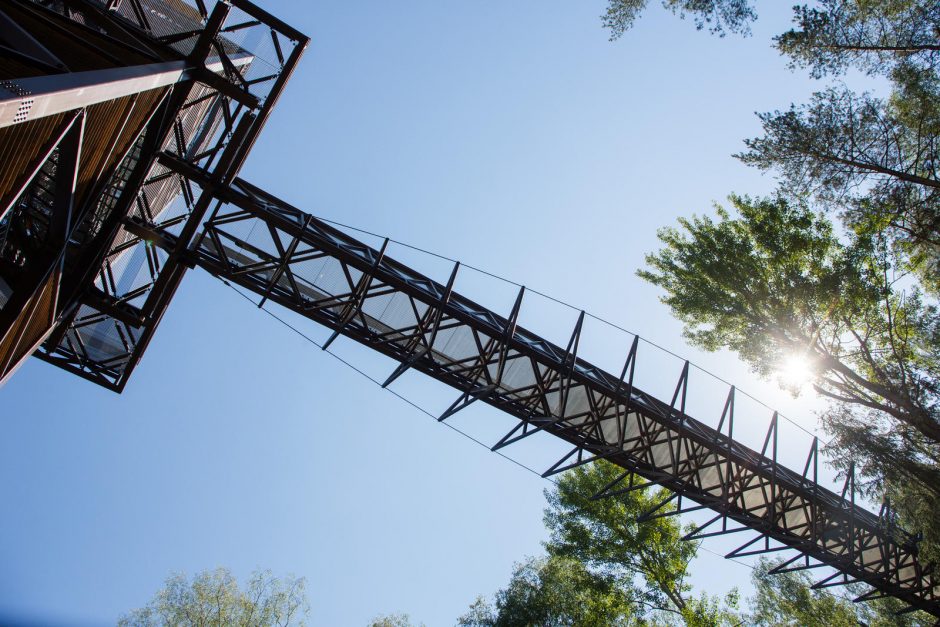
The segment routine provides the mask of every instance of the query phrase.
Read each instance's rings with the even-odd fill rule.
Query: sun
[[[810,383],[814,377],[815,373],[812,361],[805,353],[789,353],[782,362],[777,372],[779,378],[786,387],[797,389],[801,389]]]

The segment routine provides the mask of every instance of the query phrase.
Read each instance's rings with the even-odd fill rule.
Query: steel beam
[[[183,60],[161,63],[24,78],[0,83],[0,128],[34,119],[82,108],[149,90],[167,86],[186,79],[187,64]]]
[[[253,18],[228,24],[232,3],[220,2],[204,14],[205,20],[180,36],[195,41],[186,57],[184,70],[161,114],[155,118],[137,158],[142,165],[131,173],[100,236],[77,264],[90,272],[73,284],[74,302],[83,304],[80,318],[75,307],[38,356],[117,392],[122,390],[142,356],[189,265],[187,257],[204,212],[211,209],[213,195],[202,192],[215,186],[225,186],[237,173],[304,50],[309,39],[295,31],[275,32],[277,25],[263,21],[266,15],[249,2],[241,2],[236,6]],[[259,88],[256,80],[239,80],[235,75],[250,71],[255,59],[251,51],[226,43],[226,31],[256,27],[263,40],[276,39],[279,64],[271,81]],[[139,257],[145,252],[149,282],[136,280],[132,287],[120,288],[120,263],[113,263],[132,254]],[[185,176],[166,170],[166,163],[154,163],[156,153],[170,154],[174,168],[204,167],[213,177],[203,190],[196,189]],[[100,328],[121,340],[88,352],[80,340]],[[145,245],[148,222],[158,221],[163,229],[175,226],[178,236],[170,246],[152,231],[153,243]],[[167,42],[124,21],[124,25],[141,42],[159,50],[167,49]],[[173,196],[173,188],[182,194],[187,213],[162,220],[162,213]],[[157,254],[156,244],[172,248],[169,255]],[[95,14],[104,21],[115,19],[101,10]],[[139,306],[127,309],[129,301]]]
[[[542,430],[567,441],[594,457],[603,457],[648,481],[640,486],[659,485],[674,493],[649,518],[710,508],[722,519],[722,534],[753,529],[767,551],[781,545],[940,616],[940,583],[933,571],[918,562],[914,538],[900,530],[886,530],[879,517],[855,504],[852,481],[841,494],[826,489],[807,476],[815,466],[812,454],[801,474],[776,462],[776,420],[772,420],[761,451],[750,449],[733,440],[734,392],[729,392],[719,429],[709,427],[685,413],[689,371],[684,366],[670,403],[656,398],[636,387],[631,374],[639,366],[634,345],[620,377],[604,372],[575,354],[579,335],[577,327],[565,349],[519,327],[516,312],[520,298],[505,318],[398,262],[238,178],[231,186],[212,189],[222,203],[207,219],[190,261],[215,275],[254,292],[459,390],[460,396],[441,416],[445,418],[480,400],[528,423],[548,423]],[[237,233],[270,232],[284,242],[298,241],[292,252],[298,259],[316,257],[321,263],[306,268],[285,254],[287,249],[243,240]],[[436,340],[423,352],[417,351],[429,329],[429,320],[439,320]],[[203,189],[212,183],[192,167],[186,174]],[[290,267],[292,281],[271,281],[274,271]],[[741,527],[727,527],[729,519]]]

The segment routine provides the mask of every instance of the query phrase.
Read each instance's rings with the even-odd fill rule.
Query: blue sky
[[[170,573],[228,566],[243,580],[255,567],[307,577],[312,625],[362,625],[379,613],[404,612],[429,625],[451,624],[479,594],[489,595],[507,582],[513,563],[540,551],[545,481],[442,426],[324,354],[204,273],[192,271],[123,395],[114,395],[36,360],[29,361],[0,392],[0,622],[91,625],[112,623],[123,612],[146,603]],[[243,176],[305,210],[452,257],[570,302],[697,362],[812,428],[813,399],[794,399],[754,377],[730,354],[705,355],[687,346],[657,291],[633,275],[656,245],[655,230],[737,193],[768,194],[774,181],[730,158],[760,127],[753,113],[803,101],[820,84],[788,69],[769,43],[789,22],[786,6],[763,6],[752,38],[710,36],[654,6],[621,41],[610,43],[600,25],[604,2],[268,2],[261,6],[310,35],[313,42],[244,169]],[[747,592],[749,569],[703,551],[692,572],[697,589],[717,594],[736,586]],[[523,323],[564,344],[576,313],[534,296],[524,304]],[[394,383],[395,390],[434,412],[441,412],[456,395],[414,372]],[[474,406],[453,419],[456,427],[491,444],[512,424],[489,408]],[[638,375],[653,392],[671,389],[682,365],[646,347]],[[482,302],[508,310],[515,288],[467,271],[457,286]],[[383,379],[395,365],[340,338],[334,350],[370,374]],[[508,455],[544,469],[560,449],[549,440],[532,440]],[[599,333],[592,341],[599,361],[622,362],[630,337]],[[748,442],[758,446],[771,412],[755,407],[740,429]],[[783,426],[784,459],[801,460],[810,441],[791,426]],[[695,397],[703,419],[717,419],[724,391],[713,385]],[[388,253],[439,272],[448,266],[399,247]],[[318,341],[329,334],[311,323],[300,323]],[[704,548],[720,553],[730,549],[717,540]]]

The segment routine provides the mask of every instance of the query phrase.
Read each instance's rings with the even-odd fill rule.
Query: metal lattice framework
[[[670,494],[641,520],[706,509],[714,515],[687,535],[687,540],[750,530],[758,534],[730,553],[730,557],[792,551],[775,572],[831,567],[816,588],[861,582],[873,587],[859,601],[891,595],[940,617],[940,583],[933,567],[918,560],[915,538],[895,525],[896,516],[885,505],[877,515],[857,505],[853,471],[839,494],[819,485],[815,441],[800,473],[778,463],[776,414],[759,452],[734,440],[735,390],[731,388],[716,429],[686,414],[690,367],[686,363],[668,403],[633,385],[638,362],[636,340],[618,377],[579,357],[583,312],[564,348],[518,325],[524,288],[505,317],[454,291],[459,263],[442,285],[386,255],[387,244],[376,250],[237,177],[240,167],[309,40],[302,34],[245,0],[230,0],[209,10],[201,0],[191,6],[179,0],[38,0],[30,4],[0,0],[0,23],[20,48],[3,47],[7,72],[33,68],[22,80],[0,82],[13,97],[0,98],[0,130],[18,125],[44,146],[32,162],[20,164],[0,210],[0,261],[15,280],[12,287],[0,278],[0,333],[31,349],[42,341],[36,356],[110,389],[123,390],[188,268],[196,266],[334,330],[326,346],[341,334],[398,361],[385,386],[409,370],[421,371],[460,392],[441,420],[480,400],[519,420],[493,448],[499,449],[541,432],[571,443],[571,451],[545,471],[547,476],[602,458],[621,466],[623,474],[594,497],[600,498],[659,485]],[[76,178],[86,164],[87,127],[103,147],[119,136],[122,149],[78,204]],[[140,100],[147,94],[147,106],[126,112],[126,123],[102,131],[112,105]],[[64,60],[53,43],[81,31],[82,55]],[[24,352],[18,349],[0,370],[4,377]],[[23,223],[42,236],[41,247],[24,235]],[[65,61],[100,70],[68,73]],[[263,50],[246,42],[268,42]]]
[[[225,181],[231,180],[239,171],[310,39],[246,0],[217,3],[210,12],[202,1],[194,7],[171,0],[131,0],[121,3],[73,0],[52,5],[46,12],[58,11],[82,23],[107,23],[111,37],[124,30],[135,33],[139,45],[159,50],[163,57],[182,59],[160,67],[170,88],[101,193],[99,206],[89,211],[83,229],[92,235],[65,260],[75,271],[61,301],[71,305],[56,322],[56,327],[35,353],[40,358],[115,391],[122,391],[153,335],[186,270],[181,255],[198,228],[198,217],[208,212],[212,198],[156,162],[156,154],[173,154]],[[158,222],[179,239],[179,249],[160,250],[127,228],[128,217]],[[113,88],[117,75],[134,77],[134,67],[102,71],[103,88]],[[54,91],[48,100],[58,106],[72,107],[82,103],[67,102]],[[154,81],[150,68],[142,80]],[[142,88],[131,84],[126,91]]]
[[[759,534],[729,554],[730,558],[792,549],[796,553],[775,570],[781,572],[829,566],[837,571],[816,583],[817,588],[863,581],[874,588],[865,600],[885,593],[905,600],[913,607],[939,613],[940,580],[918,561],[914,539],[894,525],[894,515],[884,506],[878,516],[856,505],[853,473],[839,494],[817,484],[818,455],[815,441],[801,473],[777,463],[777,416],[773,417],[761,451],[744,446],[733,439],[735,399],[732,387],[716,430],[685,414],[689,364],[683,369],[670,403],[649,395],[632,384],[637,363],[635,341],[619,376],[604,371],[577,357],[583,313],[564,349],[517,325],[524,288],[505,317],[474,303],[452,289],[460,266],[455,266],[447,284],[438,283],[369,246],[238,178],[227,186],[181,160],[165,154],[160,163],[207,191],[211,190],[220,203],[205,221],[190,251],[189,261],[212,273],[334,330],[326,345],[342,334],[400,362],[385,384],[412,368],[459,390],[459,398],[439,417],[442,421],[475,401],[482,401],[518,418],[518,424],[493,447],[497,449],[543,431],[569,442],[574,448],[545,473],[554,474],[603,457],[625,469],[597,498],[661,484],[671,495],[640,519],[648,519],[708,508],[715,516],[686,536],[689,540],[749,529]],[[179,246],[175,236],[142,221],[132,227],[169,250]]]

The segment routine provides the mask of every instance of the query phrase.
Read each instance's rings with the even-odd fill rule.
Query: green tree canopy
[[[890,73],[900,62],[916,64],[923,67],[936,68],[940,55],[940,5],[933,1],[915,0],[818,0],[813,6],[799,5],[794,7],[794,22],[796,27],[775,38],[778,49],[791,58],[793,67],[808,68],[814,77],[843,73],[848,67],[855,67],[870,73]]]
[[[565,472],[556,488],[545,492],[549,503],[544,519],[551,534],[545,557],[528,559],[516,565],[508,585],[497,592],[492,603],[479,596],[457,623],[463,627],[597,626],[601,625],[714,627],[739,625],[810,627],[927,627],[934,619],[922,612],[898,614],[906,604],[890,597],[857,604],[850,600],[871,590],[863,583],[848,584],[839,594],[826,589],[812,589],[812,574],[807,570],[769,574],[782,560],[761,559],[751,574],[756,593],[749,599],[750,613],[737,613],[737,591],[733,591],[724,599],[703,595],[693,598],[684,579],[698,546],[680,541],[682,530],[676,517],[635,523],[637,516],[660,502],[662,491],[644,497],[633,492],[591,501],[590,496],[610,484],[623,470],[608,463],[602,462]]]
[[[748,33],[752,21],[757,17],[750,0],[662,0],[663,7],[682,17],[691,16],[699,30],[706,28],[712,33],[723,35],[727,32]],[[610,38],[614,40],[619,38],[632,27],[635,21],[646,7],[649,0],[609,0],[608,8],[602,18],[604,26],[610,30]]]
[[[687,567],[697,550],[694,544],[680,541],[682,529],[674,518],[660,518],[641,524],[636,521],[637,516],[654,507],[669,494],[659,489],[637,490],[613,497],[594,500],[589,499],[624,472],[617,466],[602,462],[588,466],[582,466],[562,476],[556,490],[546,491],[547,507],[544,520],[551,535],[547,548],[550,554],[576,559],[612,576],[621,582],[636,602],[653,610],[680,612],[685,606],[689,586],[686,582]]]
[[[935,70],[940,62],[940,5],[930,0],[817,0],[812,4],[794,5],[793,28],[774,38],[777,48],[790,59],[791,67],[809,69],[812,76],[839,75],[851,66],[872,74],[890,74],[899,64],[904,63]],[[758,16],[751,0],[662,0],[663,7],[682,17],[691,16],[697,29],[705,29],[722,36],[728,32],[746,34],[750,33],[750,25]],[[648,4],[648,0],[608,0],[608,7],[602,18],[603,25],[610,30],[612,40],[622,37],[632,26]]]
[[[886,492],[905,515],[906,522],[925,532],[927,552],[938,555],[940,470],[940,315],[936,305],[924,299],[915,285],[905,284],[903,273],[896,274],[889,248],[875,237],[838,238],[830,221],[802,204],[781,197],[758,200],[733,196],[734,216],[719,206],[716,219],[706,216],[680,220],[680,228],[664,228],[659,235],[665,247],[647,257],[648,268],[637,274],[666,291],[663,300],[685,325],[686,337],[706,350],[733,349],[760,374],[770,377],[789,355],[801,355],[815,367],[815,390],[834,402],[825,418],[841,458],[854,460],[861,475],[867,478],[873,497]]]
[[[823,422],[833,438],[828,449],[837,466],[855,465],[872,500],[889,499],[905,526],[924,533],[920,547],[923,563],[940,560],[940,322],[936,299],[940,294],[940,7],[936,0],[821,0],[794,8],[794,27],[774,39],[793,68],[807,69],[814,78],[837,76],[850,69],[889,78],[889,92],[881,97],[856,93],[837,83],[821,90],[806,104],[759,115],[764,134],[746,141],[747,151],[737,156],[745,163],[778,175],[778,196],[756,200],[732,195],[733,213],[719,207],[715,217],[692,217],[660,232],[663,249],[647,257],[648,268],[638,274],[666,291],[664,300],[683,323],[689,340],[709,350],[733,349],[760,374],[769,377],[788,355],[804,356],[815,366],[815,389],[831,401]],[[611,9],[623,5],[625,19],[604,21],[618,37],[646,3],[610,1]],[[703,19],[718,3],[678,3],[678,7]],[[843,228],[838,230],[826,216],[839,218]]]
[[[862,233],[882,235],[900,253],[896,262],[917,273],[925,290],[940,296],[940,60],[940,4],[933,0],[819,0],[812,4],[794,6],[794,27],[775,38],[775,44],[793,68],[807,68],[815,78],[842,74],[850,68],[890,78],[891,94],[883,98],[855,93],[841,85],[832,85],[814,95],[810,103],[760,114],[764,135],[745,141],[749,149],[738,156],[746,163],[781,175],[781,192],[797,199],[809,195],[845,220],[847,226]],[[693,15],[699,29],[707,25],[715,32],[743,31],[756,16],[753,6],[745,0],[665,1],[664,6],[681,15]],[[610,0],[603,22],[615,39],[623,35],[646,5],[646,0]]]
[[[549,627],[575,626],[598,627],[633,624],[633,613],[631,601],[616,581],[592,572],[581,562],[575,559],[553,556],[542,558],[530,558],[515,566],[509,584],[498,592],[493,606],[480,597],[471,607],[470,611],[459,619],[458,624],[467,627],[512,627],[534,625]]]
[[[792,198],[810,197],[821,202],[822,206],[842,215],[849,227],[862,234],[886,236],[898,249],[897,263],[917,272],[925,287],[933,293],[940,293],[940,176],[940,79],[934,74],[903,66],[895,72],[898,81],[891,97],[886,100],[856,94],[844,88],[831,88],[814,95],[810,104],[760,115],[764,135],[745,142],[749,150],[738,156],[744,163],[781,174],[781,189]]]
[[[855,189],[867,194],[867,187],[859,188],[863,182],[882,188],[891,183],[922,186],[925,193],[935,194],[940,187],[936,158],[940,128],[940,82],[934,77],[912,76],[888,102],[868,96],[859,96],[846,89],[831,89],[815,94],[810,104],[781,112],[760,114],[765,136],[745,141],[749,151],[739,156],[746,163],[764,169],[774,168],[781,173],[787,186],[795,192],[813,192],[825,200],[838,201]]]
[[[381,615],[374,618],[369,622],[368,627],[424,627],[424,623],[412,623],[410,616],[404,613],[397,613],[395,614]]]
[[[854,603],[849,599],[866,591],[859,583],[848,587],[849,598],[836,596],[825,590],[812,590],[812,577],[805,570],[778,574],[768,574],[772,568],[780,564],[782,560],[761,559],[752,574],[755,593],[751,601],[751,612],[746,623],[758,627],[792,626],[797,627],[855,627],[862,624],[871,627],[925,627],[932,624],[933,620],[922,612],[900,615],[896,613],[905,608],[903,603],[891,598],[880,599],[869,603]]]
[[[546,491],[548,506],[543,519],[551,535],[546,547],[550,555],[575,559],[620,585],[632,602],[638,617],[653,616],[666,623],[680,621],[690,625],[734,624],[734,614],[728,607],[707,596],[693,596],[687,580],[689,564],[697,552],[697,544],[680,540],[684,532],[677,518],[669,516],[638,523],[637,518],[660,504],[670,493],[661,489],[636,490],[596,500],[590,499],[623,474],[623,468],[601,461],[576,468],[562,475],[555,490]],[[736,598],[734,593],[727,600],[732,609]],[[671,505],[665,505],[659,512],[670,512]]]
[[[240,588],[234,576],[225,568],[198,573],[190,582],[185,575],[177,574],[168,578],[164,586],[146,606],[121,617],[117,624],[122,627],[259,627],[303,625],[309,608],[305,595],[305,580],[301,578],[277,578],[267,571],[260,571],[253,574],[244,589]]]
[[[683,530],[677,518],[669,516],[638,523],[637,517],[660,504],[669,493],[653,487],[595,500],[590,499],[623,473],[623,469],[602,461],[573,469],[562,475],[555,489],[546,491],[547,505],[544,520],[551,537],[545,544],[548,557],[528,560],[517,566],[507,587],[498,592],[492,605],[480,597],[460,622],[466,626],[579,625],[637,625],[641,624],[711,626],[736,624],[740,618],[735,614],[736,591],[723,600],[705,595],[694,596],[687,581],[688,567],[697,552],[697,544],[682,541]],[[658,511],[671,511],[668,505]]]

